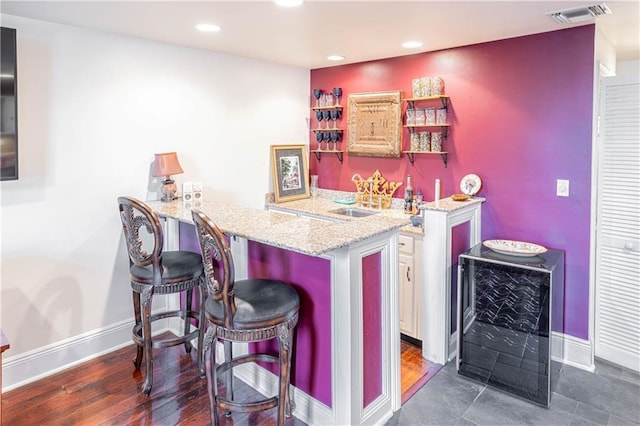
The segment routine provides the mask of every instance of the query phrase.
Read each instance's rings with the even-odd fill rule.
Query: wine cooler
[[[555,249],[535,256],[515,256],[496,252],[479,244],[459,256],[458,274],[457,345],[457,366],[458,374],[543,406],[548,407],[561,363],[552,360],[552,330],[563,332],[564,272],[564,253]]]

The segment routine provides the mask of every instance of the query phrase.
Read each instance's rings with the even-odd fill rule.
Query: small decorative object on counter
[[[311,175],[310,178],[311,179],[310,184],[311,197],[315,199],[318,198],[318,180],[319,176],[317,175]]]
[[[193,198],[193,186],[192,182],[184,182],[182,185],[182,198],[184,202],[191,202]]]
[[[356,186],[356,201],[359,206],[371,207],[375,206],[379,208],[390,208],[392,203],[392,197],[395,192],[404,182],[393,182],[389,181],[381,175],[380,171],[376,170],[368,179],[364,179],[358,173],[354,174],[351,179]]]
[[[407,185],[405,189],[405,194],[404,198],[405,202],[404,211],[409,214],[412,212],[413,204],[413,187],[411,181],[411,175],[407,175]]]
[[[416,201],[418,205],[422,204],[423,202],[423,195],[420,189],[418,189],[416,193]]]
[[[468,174],[462,178],[460,184],[460,188],[463,193],[472,196],[476,194],[480,189],[482,183],[480,177],[475,174]]]

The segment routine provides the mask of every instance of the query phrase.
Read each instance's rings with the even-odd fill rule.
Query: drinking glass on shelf
[[[335,131],[332,131],[330,134],[330,139],[333,143],[333,150],[337,150],[337,143],[339,139],[339,132]]]
[[[331,140],[331,136],[330,132],[323,132],[323,138],[326,142],[326,149],[328,150],[332,150],[332,146],[331,145],[332,141]]]
[[[339,115],[339,111],[336,109],[332,109],[334,110],[330,110],[330,117],[333,121],[333,129],[336,129],[337,127],[337,120]]]
[[[340,104],[340,99],[342,95],[342,88],[340,87],[334,87],[333,89],[333,93],[336,99],[336,104],[334,105],[339,106]]]
[[[321,121],[322,121],[324,117],[322,111],[318,110],[316,112],[315,110],[315,115],[318,122],[318,126],[317,129],[321,129]]]
[[[329,107],[333,106],[334,102],[334,97],[332,93],[326,93],[325,96],[325,105],[323,106]]]
[[[318,149],[321,150],[322,150],[322,148],[321,144],[324,139],[324,133],[322,132],[316,132],[316,140],[318,143]]]
[[[319,105],[319,101],[322,95],[323,91],[322,89],[313,89],[313,95],[316,100],[315,106],[318,107]]]
[[[331,118],[331,111],[329,110],[322,110],[323,118],[326,122],[325,129],[327,129],[330,127],[329,122],[329,121]]]

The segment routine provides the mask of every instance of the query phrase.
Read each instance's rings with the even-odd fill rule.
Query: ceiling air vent
[[[610,14],[612,13],[606,4],[602,3],[590,6],[584,6],[547,13],[550,16],[557,22],[562,23],[572,23],[581,22],[594,19],[599,16]]]

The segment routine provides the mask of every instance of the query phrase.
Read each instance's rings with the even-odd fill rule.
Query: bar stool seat
[[[292,287],[277,281],[262,279],[241,280],[235,283],[234,290],[236,309],[232,325],[234,329],[244,330],[264,327],[264,323],[277,323],[287,321],[288,317],[299,308],[299,298],[297,292]],[[224,326],[224,307],[222,303],[209,298],[205,305],[205,314],[207,319],[219,326]]]
[[[250,413],[278,407],[277,423],[283,426],[285,417],[291,415],[292,407],[290,396],[290,370],[293,347],[293,334],[297,323],[300,304],[299,296],[294,288],[282,282],[269,279],[251,279],[235,281],[232,255],[226,240],[219,228],[202,212],[193,209],[192,216],[195,224],[202,253],[208,296],[205,306],[205,314],[208,324],[204,345],[205,357],[209,354],[209,362],[205,364],[208,386],[212,424],[218,425],[218,408],[228,415],[233,412]],[[279,386],[278,395],[257,401],[234,401],[233,388],[233,367],[249,362],[270,362],[279,364]],[[236,342],[257,342],[278,339],[278,354],[254,353],[233,357],[231,343]],[[215,343],[221,339],[224,345],[225,359],[220,365],[216,364]],[[218,374],[224,374],[226,396],[219,395],[217,381]]]

